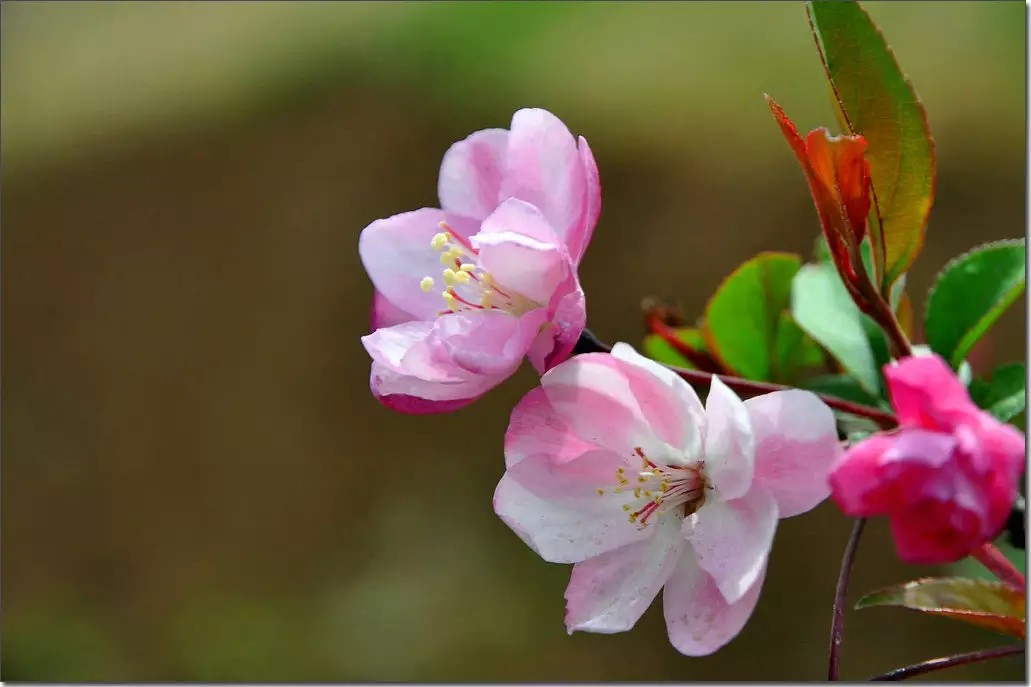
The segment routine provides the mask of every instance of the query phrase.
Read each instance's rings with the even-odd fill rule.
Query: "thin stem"
[[[1001,581],[1021,591],[1025,589],[1026,585],[1025,576],[989,541],[973,552],[972,556],[981,563]]]
[[[794,388],[789,386],[699,371],[663,364],[669,369],[690,383],[705,386],[710,385],[713,378],[716,377],[730,388],[745,395],[754,396]],[[897,423],[896,417],[891,413],[867,406],[820,394],[815,394],[828,406],[839,411],[870,419],[885,428],[894,427]],[[585,329],[574,348],[574,353],[600,352],[610,352],[612,347],[601,341],[589,330]]]
[[[870,681],[898,681],[935,671],[952,667],[1023,653],[1026,649],[1022,643],[1003,647],[982,650],[940,658],[932,659],[870,678]]]
[[[839,672],[840,654],[843,636],[845,602],[852,570],[859,543],[866,521],[862,518],[856,520],[842,559],[834,603],[828,663],[828,680],[833,681],[839,680]]]

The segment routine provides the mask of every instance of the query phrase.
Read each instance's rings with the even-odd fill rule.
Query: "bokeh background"
[[[358,340],[367,330],[371,288],[357,257],[357,235],[373,219],[435,203],[436,173],[445,148],[474,130],[505,125],[519,106],[547,107],[592,142],[604,189],[604,214],[582,268],[593,330],[607,340],[641,340],[641,296],[658,295],[697,315],[724,275],[762,249],[809,253],[819,225],[801,172],[766,108],[763,92],[775,96],[803,130],[833,123],[827,90],[801,3],[4,3],[2,7],[3,453],[3,678],[7,680],[485,680],[822,680],[836,569],[850,525],[830,504],[782,524],[759,607],[741,636],[712,658],[687,659],[668,646],[659,604],[629,634],[567,637],[562,624],[568,567],[544,564],[492,515],[491,493],[502,472],[502,438],[510,408],[536,381],[528,368],[471,408],[442,417],[406,417],[381,408],[367,392],[368,359]],[[938,148],[938,182],[927,247],[911,274],[910,293],[919,310],[934,274],[950,257],[980,242],[1024,234],[1024,4],[991,2],[869,3],[926,104]],[[894,609],[850,613],[842,672],[853,680],[936,655],[1005,643],[987,631]],[[855,593],[940,570],[906,568],[895,559],[884,521],[868,529],[853,583]],[[1017,307],[992,338],[995,363],[1023,358],[1025,317]],[[936,680],[1025,679],[1022,657],[934,675]]]

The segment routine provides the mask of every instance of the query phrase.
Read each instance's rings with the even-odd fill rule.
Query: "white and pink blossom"
[[[468,404],[514,373],[525,356],[541,373],[568,357],[585,325],[585,300],[576,271],[601,212],[600,186],[596,163],[584,137],[577,141],[558,118],[543,109],[522,109],[514,114],[510,130],[490,129],[477,132],[449,148],[441,164],[438,187],[441,209],[424,208],[375,221],[363,230],[359,243],[360,256],[375,288],[372,323],[375,331],[361,340],[373,359],[370,385],[375,396],[390,407],[407,412],[445,412]]]
[[[621,343],[610,354],[581,354],[550,370],[514,410],[505,441],[506,473],[495,491],[495,512],[532,548],[548,562],[575,564],[566,594],[567,630],[612,633],[630,630],[661,590],[668,633],[673,646],[688,656],[715,652],[739,633],[757,604],[778,519],[809,511],[828,496],[827,471],[841,453],[832,411],[810,392],[790,389],[743,401],[715,377],[705,407],[685,380]]]

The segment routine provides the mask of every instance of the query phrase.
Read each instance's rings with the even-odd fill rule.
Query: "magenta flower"
[[[831,493],[842,511],[855,518],[889,514],[898,557],[913,564],[937,564],[957,561],[996,537],[1005,524],[1017,494],[1017,482],[1024,469],[1025,440],[1023,434],[975,407],[962,383],[939,356],[908,357],[885,367],[885,375],[900,427],[893,432],[874,435],[849,449],[830,474]]]
[[[665,617],[671,644],[686,655],[708,655],[724,645],[742,629],[757,601],[778,519],[808,511],[829,495],[825,473],[841,453],[832,412],[812,393],[796,390],[777,392],[743,402],[715,377],[705,407],[688,383],[625,344],[616,344],[611,354],[582,354],[550,370],[514,410],[505,440],[506,472],[495,492],[495,511],[539,556],[552,563],[575,563],[567,593],[566,629],[610,634],[631,629],[662,588]]]
[[[442,160],[438,189],[442,209],[424,208],[373,222],[360,234],[359,253],[376,290],[372,322],[374,332],[361,340],[372,358],[371,390],[385,405],[406,412],[445,412],[468,404],[511,375],[527,355],[540,373],[568,357],[585,325],[585,302],[576,271],[600,214],[600,186],[596,163],[584,137],[576,141],[559,118],[541,109],[523,109],[514,114],[510,130],[482,130],[451,146]]]

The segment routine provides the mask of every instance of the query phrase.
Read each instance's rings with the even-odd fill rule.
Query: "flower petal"
[[[569,248],[570,254],[575,264],[579,264],[586,250],[601,213],[601,190],[599,174],[596,162],[585,138],[581,136],[578,140],[578,148],[585,172],[586,188],[586,206],[584,220],[566,238],[566,243]]]
[[[398,308],[420,319],[432,319],[446,307],[441,297],[441,279],[436,279],[438,287],[428,292],[423,291],[419,284],[425,276],[439,277],[442,270],[439,253],[431,248],[432,237],[441,231],[439,222],[447,220],[457,231],[469,231],[470,222],[447,214],[438,209],[424,208],[375,221],[363,230],[359,238],[359,252],[364,266],[375,287],[384,297]]]
[[[502,177],[505,171],[509,131],[502,129],[487,129],[473,133],[467,138],[452,145],[443,157],[438,182],[438,194],[442,208],[459,215],[479,220],[486,218],[498,206]]]
[[[684,552],[676,568],[665,585],[663,596],[664,614],[671,643],[681,653],[690,656],[702,656],[711,654],[725,645],[740,632],[753,612],[760,593],[765,573],[765,563],[760,570],[754,582],[736,602],[728,603],[713,580],[699,565],[693,553],[689,550]]]
[[[777,501],[780,518],[790,517],[810,510],[829,496],[830,489],[827,478],[830,469],[842,455],[833,412],[816,396],[810,392],[798,390],[777,391],[744,401],[755,438],[755,462],[754,483],[768,490]]]
[[[536,206],[552,225],[562,240],[580,231],[585,215],[586,172],[576,142],[566,126],[550,112],[540,109],[521,109],[513,117],[508,145],[506,173],[502,181],[500,194],[501,198],[518,198]]]
[[[556,412],[578,437],[624,456],[636,466],[640,461],[635,456],[635,448],[640,447],[646,454],[657,458],[665,456],[671,452],[666,443],[656,436],[641,411],[624,370],[625,366],[610,354],[593,353],[576,356],[549,371],[542,377],[541,385]]]
[[[570,270],[565,279],[554,292],[548,305],[550,322],[542,329],[530,350],[528,356],[535,369],[542,374],[553,367],[568,359],[586,325],[585,297],[576,274]]]
[[[713,377],[706,403],[705,418],[706,424],[704,446],[706,472],[716,490],[716,496],[724,501],[738,498],[748,492],[753,480],[755,455],[755,442],[747,410],[740,398],[717,377]]]
[[[380,329],[362,338],[363,344],[374,361],[371,383],[373,393],[388,406],[403,409],[412,405],[405,399],[383,400],[389,396],[410,396],[432,401],[473,400],[512,374],[519,363],[519,357],[507,359],[507,363],[470,369],[484,354],[482,349],[465,350],[461,344],[482,345],[480,339],[469,334],[479,331],[489,340],[491,333],[483,331],[486,318],[454,314],[431,322],[417,321]],[[496,345],[494,359],[505,361]]]
[[[679,376],[652,360],[641,355],[630,345],[620,342],[613,346],[612,355],[623,364],[623,370],[643,415],[657,436],[670,445],[683,449],[688,456],[699,456],[702,448],[702,430],[705,420],[705,411],[695,391]]]
[[[371,321],[371,328],[373,331],[380,328],[389,327],[400,324],[419,319],[415,316],[403,310],[392,303],[379,291],[374,291]]]
[[[641,529],[628,521],[627,513],[623,510],[624,498],[608,487],[615,486],[616,468],[624,464],[622,457],[611,452],[595,450],[588,452],[568,463],[558,464],[541,455],[529,456],[509,468],[497,487],[494,497],[494,507],[497,514],[514,532],[546,561],[557,563],[577,563],[651,536],[653,528]]]
[[[510,376],[522,361],[546,315],[543,310],[538,309],[517,317],[501,311],[475,311],[458,313],[437,318],[429,340],[430,345],[437,346],[456,365],[463,370],[476,374]]]
[[[910,356],[884,367],[884,373],[892,402],[900,425],[918,427],[933,430],[952,431],[958,423],[965,421],[980,411],[972,402],[965,387],[944,360],[936,355]]]
[[[745,497],[727,502],[708,502],[684,521],[683,534],[692,545],[700,566],[710,575],[728,603],[734,603],[742,597],[761,574],[773,541],[778,518],[777,503],[769,492],[761,488],[753,488]]]
[[[472,243],[479,251],[478,262],[494,279],[501,289],[514,290],[541,305],[547,304],[559,285],[573,269],[567,253],[545,218],[536,207],[517,199],[507,199],[483,223],[480,232],[471,238]]]
[[[598,447],[582,440],[574,434],[553,409],[543,389],[538,387],[529,392],[517,405],[513,411],[505,437],[504,447],[506,467],[510,467],[530,456],[545,456],[553,462],[560,464],[569,462]]]
[[[677,565],[686,544],[679,535],[680,518],[666,517],[659,520],[651,537],[575,564],[566,593],[566,627],[569,632],[582,631],[601,633],[625,632],[633,627],[650,605]]]
[[[933,487],[934,473],[951,460],[957,442],[949,435],[921,429],[903,429],[891,434],[876,434],[848,449],[829,474],[829,482],[835,502],[844,513],[852,517],[870,517],[907,507],[922,496],[925,490]]]

